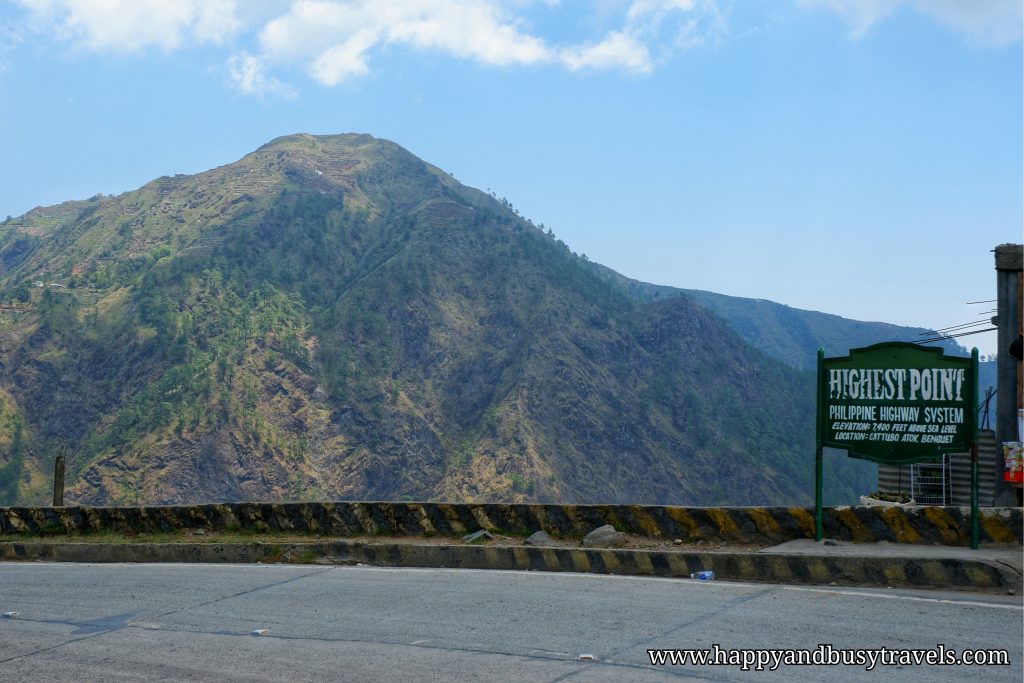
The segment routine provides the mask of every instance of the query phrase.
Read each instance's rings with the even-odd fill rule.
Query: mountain
[[[915,343],[937,336],[933,330],[876,322],[858,321],[831,314],[794,308],[768,300],[730,296],[706,291],[651,284],[627,278],[599,264],[592,264],[591,268],[600,277],[621,287],[636,301],[648,303],[685,295],[724,321],[746,341],[764,353],[793,367],[813,370],[816,366],[817,349],[823,348],[828,356],[844,355],[852,348],[859,348],[886,341],[906,341]],[[950,338],[933,344],[942,348],[950,355],[968,356],[969,352]]]
[[[866,347],[880,342],[901,341],[916,343],[938,336],[934,330],[876,322],[858,321],[827,313],[798,309],[767,300],[730,296],[706,291],[651,284],[627,278],[602,265],[591,263],[590,267],[598,276],[621,287],[636,301],[647,303],[685,295],[707,310],[715,314],[746,341],[764,353],[792,367],[813,370],[816,364],[817,349],[824,349],[827,356],[845,355],[849,349]],[[996,382],[996,361],[979,362],[979,396],[984,397],[988,388],[994,389]],[[951,338],[927,343],[942,348],[947,355],[970,356],[969,350]],[[979,416],[980,424],[995,425],[995,399],[988,407],[988,422],[983,409]]]
[[[66,446],[70,502],[113,504],[305,499],[398,499],[726,504],[809,504],[813,495],[813,376],[803,363],[729,318],[697,293],[641,294],[655,287],[606,273],[518,215],[507,202],[468,187],[389,141],[354,135],[280,137],[234,163],[192,176],[162,177],[132,192],[36,209],[0,227],[0,503],[47,501],[53,455]],[[826,501],[848,502],[874,485],[872,465],[839,458],[826,467]],[[783,320],[772,338],[792,330]]]

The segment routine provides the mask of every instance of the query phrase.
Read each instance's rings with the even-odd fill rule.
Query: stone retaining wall
[[[526,535],[542,529],[559,538],[581,537],[598,526],[610,523],[619,530],[648,537],[719,542],[781,542],[814,536],[813,508],[755,507],[714,508],[620,505],[465,504],[386,502],[340,502],[336,503],[239,503],[200,505],[126,507],[22,507],[0,508],[0,535],[38,535],[77,534],[104,531],[146,533],[201,529],[209,531],[267,531],[340,536],[369,535],[426,535],[455,536],[482,529]],[[825,509],[824,528],[826,538],[865,543],[883,541],[906,543],[965,545],[969,543],[969,509],[956,507],[837,507]],[[1020,543],[1024,540],[1022,508],[982,508],[981,542]]]

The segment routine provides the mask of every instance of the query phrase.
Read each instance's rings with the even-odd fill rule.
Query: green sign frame
[[[970,452],[972,465],[971,524],[972,547],[977,549],[977,458],[978,350],[973,348],[971,357],[946,356],[943,349],[904,342],[885,342],[852,350],[845,356],[826,358],[823,349],[818,350],[816,430],[816,539],[822,538],[821,510],[822,448],[846,449],[849,456],[886,464],[902,465],[938,459],[943,453]]]
[[[886,342],[864,348],[852,349],[846,357],[820,358],[818,376],[818,435],[822,446],[849,450],[849,456],[886,464],[907,464],[935,459],[947,452],[967,452],[976,437],[977,371],[972,358],[945,356],[943,349],[900,342]]]

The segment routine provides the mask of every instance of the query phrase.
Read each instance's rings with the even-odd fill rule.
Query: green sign
[[[974,442],[976,429],[977,377],[976,361],[971,358],[945,356],[942,349],[899,342],[888,342],[849,351],[849,356],[821,359],[818,376],[818,432],[820,446],[847,449],[851,456],[889,464],[904,464],[936,459],[945,452],[968,452]]]
[[[888,342],[849,351],[849,356],[825,358],[823,349],[818,351],[816,448],[815,467],[815,539],[823,539],[823,447],[846,449],[850,456],[887,464],[906,464],[937,459],[944,453],[970,451],[971,457],[971,548],[978,549],[980,530],[978,503],[977,402],[978,350],[974,349],[970,358],[945,356],[942,349],[901,342]]]

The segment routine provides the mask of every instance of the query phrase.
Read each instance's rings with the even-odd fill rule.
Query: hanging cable
[[[989,324],[988,321],[975,321],[973,322],[960,324],[942,328],[938,328],[928,332],[921,333],[919,336],[926,336],[947,331],[976,326],[985,324]]]
[[[920,340],[916,343],[923,344],[939,341],[944,341],[949,339],[987,332],[996,331],[998,328],[993,327],[985,329],[940,336],[930,339]]]

